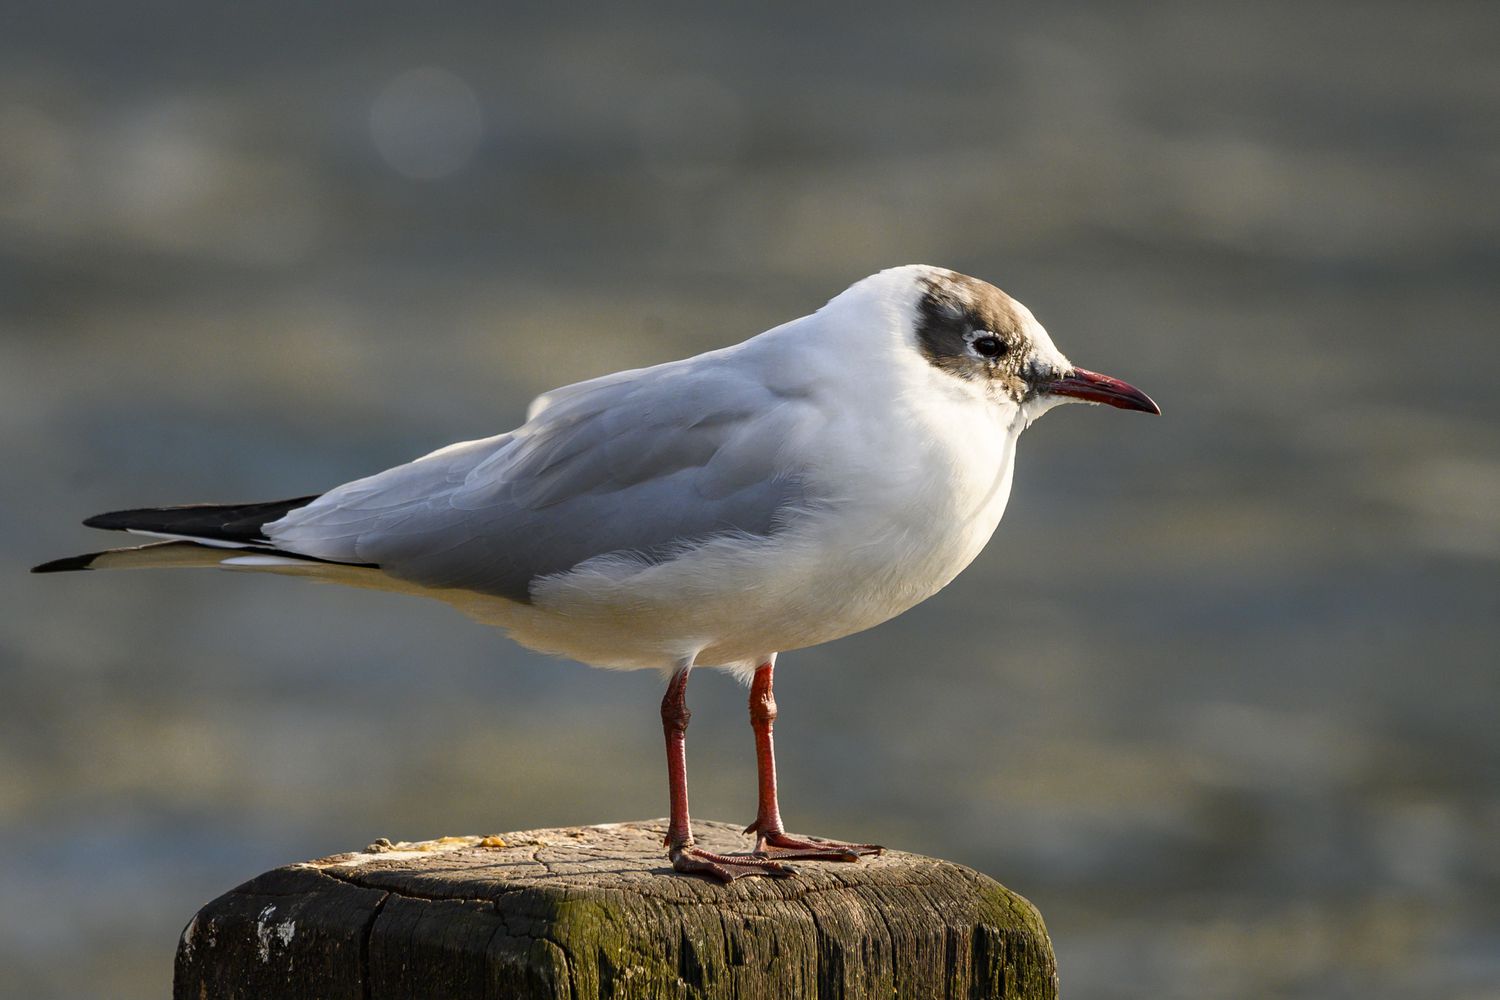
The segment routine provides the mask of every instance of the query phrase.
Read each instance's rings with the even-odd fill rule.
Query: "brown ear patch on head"
[[[969,381],[982,380],[1020,403],[1028,388],[1021,375],[1030,347],[1016,302],[999,289],[978,279],[950,271],[939,271],[922,279],[923,288],[917,304],[916,344],[929,363],[952,376]],[[1000,340],[1001,350],[990,357],[975,349],[975,340],[991,337]]]

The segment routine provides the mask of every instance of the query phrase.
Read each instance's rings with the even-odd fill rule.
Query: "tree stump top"
[[[381,840],[367,849],[273,869],[203,907],[185,929],[178,949],[175,994],[178,998],[254,997],[651,998],[1056,997],[1052,951],[1041,918],[1029,902],[978,872],[948,862],[896,851],[855,863],[799,862],[790,878],[744,878],[727,885],[673,872],[661,847],[666,821],[658,820],[391,844]],[[730,824],[696,821],[699,845],[722,852],[749,851],[753,840]]]

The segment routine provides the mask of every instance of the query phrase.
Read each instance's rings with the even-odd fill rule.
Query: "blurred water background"
[[[991,549],[942,596],[873,632],[783,658],[778,684],[784,804],[790,827],[946,856],[989,872],[1037,902],[1054,933],[1065,995],[1076,998],[1500,998],[1500,337],[1500,20],[1492,3],[1055,3],[1030,9],[873,3],[838,11],[765,4],[737,13],[660,4],[584,13],[510,6],[160,3],[8,5],[0,38],[0,994],[20,998],[164,996],[178,931],[199,904],[266,868],[371,842],[646,817],[666,812],[655,675],[604,673],[532,655],[437,603],[267,579],[188,573],[27,577],[30,563],[101,546],[80,517],[143,503],[268,499],[314,492],[448,443],[513,427],[531,396],[558,383],[719,347],[814,308],[860,275],[919,260],[990,278],[1029,304],[1072,359],[1139,384],[1163,404],[1162,419],[1069,407],[1026,434],[1011,508]],[[754,769],[741,689],[708,673],[693,685],[690,749],[697,816],[749,820]]]

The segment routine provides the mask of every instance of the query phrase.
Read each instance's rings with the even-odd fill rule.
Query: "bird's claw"
[[[774,859],[754,854],[732,855],[717,854],[688,845],[671,848],[670,855],[673,867],[676,872],[706,875],[725,883],[747,876],[786,877],[793,874],[795,869]]]
[[[799,836],[778,831],[758,834],[755,855],[776,860],[816,860],[850,862],[857,862],[861,856],[879,856],[885,849],[878,845],[849,843],[822,838]]]

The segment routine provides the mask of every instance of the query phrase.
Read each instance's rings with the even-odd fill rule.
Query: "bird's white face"
[[[1007,409],[1018,409],[1025,425],[1056,405],[1067,402],[1092,402],[1155,413],[1160,411],[1147,396],[1122,381],[1074,367],[1052,342],[1046,331],[1025,306],[988,283],[952,271],[923,267],[908,270],[916,286],[912,344],[928,364],[955,382],[955,386]]]

